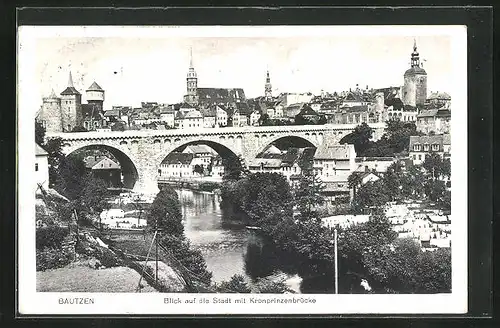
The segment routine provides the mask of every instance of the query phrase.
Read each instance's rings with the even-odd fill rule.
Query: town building
[[[431,154],[437,154],[444,158],[451,158],[451,141],[450,134],[439,134],[441,135],[417,136],[411,136],[409,146],[409,155],[411,160],[412,158],[413,163],[417,165],[422,164],[425,160],[425,158]]]
[[[88,156],[84,158],[84,161],[87,172],[91,172],[93,177],[100,179],[106,182],[109,187],[120,187],[122,179],[121,168],[120,164],[106,156]]]
[[[217,155],[213,158],[213,162],[212,162],[210,175],[215,178],[221,178],[224,176],[225,170],[221,157]]]
[[[416,126],[417,130],[427,134],[436,133],[434,134],[450,133],[451,129],[451,112],[448,108],[444,108],[435,109],[423,110],[417,115]]]
[[[184,113],[180,111],[177,112],[175,119],[175,126],[180,129],[184,129],[203,128],[204,124],[203,120],[203,116],[199,110],[193,110],[188,112]]]
[[[279,95],[277,100],[281,103],[284,108],[293,104],[304,103],[309,103],[314,97],[313,93],[308,92],[310,93],[283,93]]]
[[[394,157],[356,157],[355,162],[356,167],[356,171],[365,172],[370,172],[383,173],[387,172],[388,167],[397,162],[399,160]]]
[[[413,51],[411,55],[411,66],[404,74],[404,82],[402,98],[404,105],[408,105],[419,108],[423,107],[426,102],[427,98],[427,73],[422,67],[417,49],[416,39],[414,42]]]
[[[162,161],[158,170],[159,179],[162,180],[176,178],[191,178],[197,175],[193,172],[193,168],[191,164],[194,158],[194,154],[190,153],[171,152],[170,154],[166,156],[164,160]]]
[[[160,116],[159,118],[160,122],[165,124],[166,127],[173,128],[175,125],[175,111],[172,109],[168,107],[162,107],[159,112]]]
[[[435,108],[439,108],[447,106],[449,107],[451,103],[451,97],[448,93],[444,92],[440,92],[436,91],[437,92],[432,92],[427,99],[427,103]]]
[[[216,119],[217,115],[216,110],[216,106],[211,106],[208,108],[199,110],[202,112],[203,118],[203,127],[206,128],[213,128],[217,127]]]
[[[209,147],[205,145],[188,145],[181,153],[187,153],[195,155],[192,160],[191,165],[193,168],[197,165],[201,166],[205,171],[212,162],[212,161],[215,156],[215,152]]]
[[[249,118],[249,122],[251,126],[255,126],[259,125],[259,120],[261,116],[261,111],[256,109],[252,111]]]
[[[355,160],[356,156],[354,145],[350,144],[334,145],[329,145],[328,143],[324,143],[318,147],[314,156],[314,161],[313,166],[316,174],[320,176],[322,181],[326,182],[330,180],[334,180],[337,181],[339,177],[347,182],[347,177],[355,170],[356,166]]]
[[[49,188],[49,174],[48,157],[48,153],[39,145],[35,143],[35,174],[36,188],[40,185],[46,190]]]

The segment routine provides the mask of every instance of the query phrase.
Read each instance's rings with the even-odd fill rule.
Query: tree
[[[152,229],[160,228],[167,234],[179,237],[183,236],[184,230],[182,222],[182,217],[181,208],[177,193],[170,187],[163,187],[156,196],[150,207],[147,219],[148,226]]]
[[[365,122],[357,126],[353,132],[347,135],[340,140],[340,144],[353,144],[355,147],[356,153],[359,155],[363,154],[365,150],[367,150],[371,145],[370,141],[372,137],[373,133],[373,129],[369,127]]]
[[[76,126],[70,131],[73,132],[88,132],[88,130],[82,126]]]
[[[46,141],[45,148],[48,154],[49,178],[49,186],[52,187],[57,184],[58,180],[60,176],[60,168],[61,162],[65,160],[65,156],[62,152],[62,138],[52,138]]]
[[[264,126],[270,125],[270,118],[268,114],[266,112],[259,117],[258,122],[259,125]]]
[[[385,184],[383,179],[375,181],[370,181],[361,186],[357,191],[356,197],[353,201],[353,210],[357,213],[361,213],[367,208],[382,208],[385,204],[391,200],[391,197],[386,189]]]
[[[85,165],[83,159],[77,155],[65,157],[59,160],[58,166],[54,170],[57,177],[56,183],[54,189],[66,197],[71,200],[77,200],[82,194],[84,183],[84,178],[86,171]],[[51,165],[50,160],[50,155],[49,158],[49,165]]]
[[[80,199],[80,212],[87,213],[91,215],[100,214],[103,210],[111,208],[109,204],[106,199],[108,195],[107,184],[104,180],[94,177],[91,173],[87,174],[83,180],[83,187]]]
[[[314,218],[319,220],[318,214],[316,210],[316,207],[324,203],[324,198],[322,191],[325,187],[325,186],[318,176],[314,172],[312,162],[312,158],[310,159],[303,158],[299,164],[301,172],[298,184],[294,187],[294,200],[300,214],[300,220],[306,221]]]
[[[222,163],[224,167],[224,173],[223,180],[239,180],[246,176],[248,176],[249,172],[244,163],[244,160],[242,156],[230,156],[222,158]]]
[[[443,177],[451,177],[451,164],[449,159],[444,159],[439,155],[434,153],[430,153],[425,159],[423,166],[427,172],[431,175],[432,179],[439,179]]]
[[[251,293],[252,291],[248,285],[245,281],[243,276],[238,274],[236,274],[231,277],[229,281],[223,281],[220,283],[215,285],[215,288],[217,292],[224,293]]]
[[[126,127],[126,124],[122,121],[118,121],[111,125],[111,130],[114,131],[125,131]]]
[[[35,142],[39,145],[43,147],[45,144],[45,136],[46,130],[44,126],[43,126],[41,122],[35,121]]]
[[[198,174],[201,175],[202,175],[204,171],[203,166],[202,166],[198,164],[196,164],[193,169],[193,172]]]

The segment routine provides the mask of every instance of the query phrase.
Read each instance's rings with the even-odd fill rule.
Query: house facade
[[[42,147],[35,143],[35,175],[36,189],[40,184],[46,191],[49,187],[49,175],[48,158],[48,154]]]

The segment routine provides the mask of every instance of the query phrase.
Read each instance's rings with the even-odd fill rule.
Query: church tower
[[[73,128],[82,124],[81,96],[80,92],[78,92],[74,86],[71,72],[69,72],[68,86],[61,94],[61,104],[63,131],[70,132]]]
[[[198,102],[197,91],[197,74],[194,68],[193,64],[192,47],[190,50],[190,65],[186,80],[187,84],[187,92],[184,101],[190,104],[194,104]]]
[[[403,101],[404,105],[408,105],[416,107],[423,106],[427,98],[427,73],[421,66],[419,55],[417,50],[416,39],[414,41],[413,51],[411,55],[411,66],[404,74]]]
[[[61,107],[61,98],[57,97],[53,89],[51,93],[48,97],[43,97],[43,102],[41,110],[37,118],[38,121],[42,123],[46,130],[46,132],[63,132],[63,123]]]
[[[272,98],[272,87],[270,79],[269,71],[267,71],[265,87],[265,99],[267,100],[271,100]]]

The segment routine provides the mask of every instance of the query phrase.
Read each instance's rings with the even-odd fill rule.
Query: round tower
[[[103,103],[105,99],[105,93],[103,89],[94,81],[91,85],[86,91],[86,96],[88,105],[89,104],[95,104],[95,108],[102,111],[103,109]]]
[[[57,97],[53,89],[49,96],[43,98],[43,102],[41,110],[37,118],[38,121],[42,122],[47,132],[63,132],[63,121],[61,107],[61,98]]]
[[[411,55],[411,67],[404,74],[403,100],[403,104],[413,106],[415,107],[424,105],[427,97],[427,74],[425,70],[421,67],[419,56],[417,49],[416,41],[414,41],[413,51]]]

